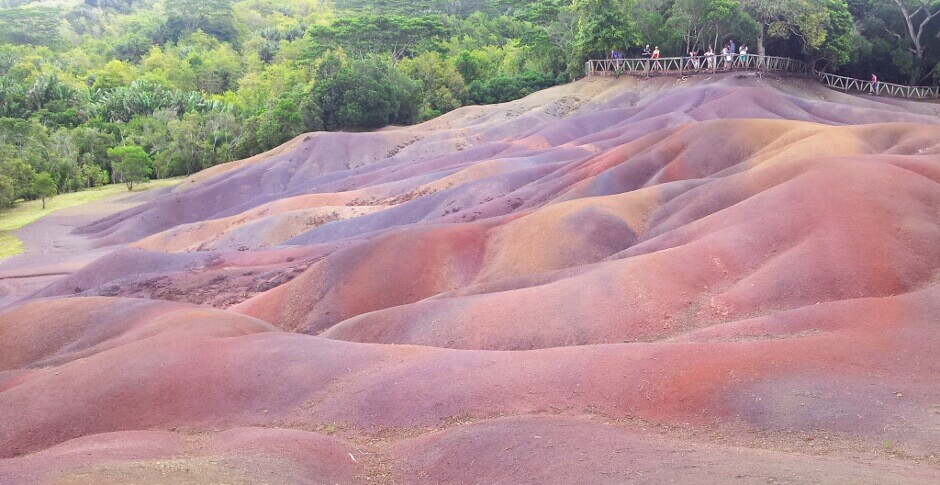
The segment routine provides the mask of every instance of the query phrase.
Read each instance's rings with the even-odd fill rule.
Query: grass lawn
[[[22,243],[14,236],[13,232],[57,210],[75,206],[95,201],[110,196],[129,193],[125,184],[112,184],[106,186],[93,188],[77,192],[59,195],[47,200],[47,208],[43,211],[41,201],[37,200],[18,203],[13,207],[0,210],[0,259],[15,255],[23,251]],[[136,185],[133,192],[138,192],[175,185],[182,181],[183,177],[155,180],[148,183]]]

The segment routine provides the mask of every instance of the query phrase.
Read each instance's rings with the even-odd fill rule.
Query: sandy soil
[[[584,80],[501,105],[463,108],[415,127],[389,127],[373,133],[315,133],[303,135],[274,151],[197,174],[172,191],[65,211],[22,230],[29,251],[0,268],[0,483],[931,483],[940,481],[940,233],[940,120],[936,105],[845,95],[808,80],[730,76]]]
[[[24,253],[0,261],[0,308],[7,306],[81,269],[97,259],[119,248],[119,246],[93,248],[93,242],[86,237],[73,234],[74,230],[104,217],[142,204],[165,193],[167,188],[133,194],[121,194],[90,203],[57,211],[22,228],[15,233],[24,245]]]

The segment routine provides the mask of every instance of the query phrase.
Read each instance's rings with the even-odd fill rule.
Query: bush
[[[105,185],[108,183],[109,178],[106,170],[94,164],[89,163],[81,166],[80,168],[80,172],[82,179],[82,184],[87,188]]]
[[[471,83],[469,87],[471,98],[476,104],[492,104],[510,101],[524,97],[534,92],[554,85],[554,81],[550,75],[530,71],[517,76],[499,76],[483,81],[478,80]]]

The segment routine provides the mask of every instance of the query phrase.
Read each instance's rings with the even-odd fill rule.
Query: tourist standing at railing
[[[648,43],[644,48],[641,55],[644,61],[644,67],[646,71],[650,70],[649,58],[650,59],[652,55],[652,51]]]
[[[730,39],[729,40],[728,46],[731,54],[733,55],[737,53],[737,47],[733,39],[734,38]]]
[[[694,48],[688,52],[688,60],[685,68],[696,71],[700,68],[699,55],[699,50],[696,48]]]
[[[748,48],[746,44],[742,44],[739,50],[738,62],[740,66],[746,69],[748,60]]]
[[[722,62],[724,63],[723,68],[725,71],[729,70],[732,62],[732,57],[729,45],[727,45],[723,47],[721,54],[722,56]]]
[[[714,47],[710,46],[704,55],[706,64],[708,70],[714,70],[715,66],[715,56]]]
[[[878,94],[879,83],[877,75],[873,73],[871,77],[870,91],[876,95]]]
[[[660,56],[660,50],[657,45],[652,52],[651,57],[654,60],[653,67],[654,70],[662,70],[662,65],[659,60]]]

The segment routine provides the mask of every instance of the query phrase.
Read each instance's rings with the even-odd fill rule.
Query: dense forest
[[[504,102],[580,76],[585,60],[618,49],[634,55],[644,43],[659,45],[665,57],[733,39],[750,44],[752,52],[801,58],[818,68],[865,79],[875,71],[883,81],[935,85],[940,77],[940,0],[345,0],[64,0],[54,1],[0,0],[0,206],[97,185],[180,175],[268,150],[303,132],[318,130],[360,130],[423,121],[467,104]]]

